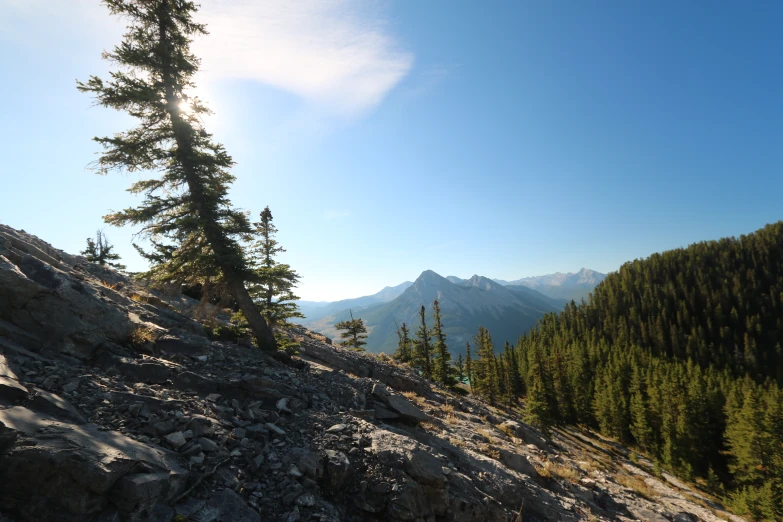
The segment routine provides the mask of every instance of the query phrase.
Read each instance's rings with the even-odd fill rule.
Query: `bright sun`
[[[183,99],[179,103],[179,108],[181,112],[188,115],[192,113],[192,108],[191,104],[187,101]]]

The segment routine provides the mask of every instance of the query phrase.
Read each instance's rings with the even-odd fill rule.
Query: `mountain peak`
[[[421,282],[439,282],[446,279],[432,270],[424,270],[420,275],[415,281],[414,284]]]
[[[504,291],[505,287],[490,279],[482,276],[477,275],[473,275],[465,284],[465,286],[469,286],[476,287],[483,290],[492,291]]]

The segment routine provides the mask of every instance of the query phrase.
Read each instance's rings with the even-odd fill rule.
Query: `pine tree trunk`
[[[203,206],[204,194],[195,168],[191,161],[194,156],[192,140],[192,129],[182,118],[180,104],[181,100],[175,91],[171,70],[173,58],[171,54],[165,56],[166,62],[163,68],[163,80],[166,98],[166,109],[171,119],[176,145],[176,157],[183,170],[185,180],[197,214],[196,218],[200,222],[205,238],[215,253],[217,263],[228,283],[229,289],[243,312],[260,348],[269,351],[277,351],[275,338],[270,327],[261,315],[244,285],[244,281],[237,278],[233,267],[229,266],[224,255],[224,239],[215,219]],[[167,52],[170,44],[167,39],[165,23],[171,20],[166,12],[167,6],[165,0],[161,5],[161,16],[159,20],[159,38]]]
[[[251,329],[259,347],[264,350],[271,351],[276,351],[277,347],[275,339],[271,329],[259,312],[256,306],[244,285],[240,280],[229,283],[229,288],[236,301],[243,313]]]

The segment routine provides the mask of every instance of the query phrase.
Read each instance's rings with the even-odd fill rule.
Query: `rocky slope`
[[[28,234],[0,225],[0,521],[9,521],[313,521],[376,521],[649,520],[716,520],[720,507],[672,477],[653,478],[647,462],[633,463],[623,448],[584,433],[557,431],[551,441],[520,421],[516,411],[502,411],[433,387],[408,370],[373,357],[337,349],[323,337],[297,326],[287,332],[301,343],[300,357],[261,354],[247,343],[210,340],[201,321],[221,322],[221,313],[174,293],[155,292],[117,273],[65,253]]]

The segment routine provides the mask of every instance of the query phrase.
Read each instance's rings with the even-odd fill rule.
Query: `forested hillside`
[[[746,236],[700,243],[625,264],[596,288],[587,304],[570,304],[561,314],[548,314],[530,334],[521,338],[512,354],[518,363],[529,414],[544,426],[559,423],[588,425],[646,452],[662,466],[686,477],[701,476],[716,495],[726,495],[736,510],[759,520],[783,520],[783,352],[783,221]]]

